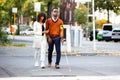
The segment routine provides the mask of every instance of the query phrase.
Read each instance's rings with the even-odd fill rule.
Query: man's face
[[[54,17],[58,17],[58,12],[59,14],[58,9],[54,9],[52,12],[52,16]]]

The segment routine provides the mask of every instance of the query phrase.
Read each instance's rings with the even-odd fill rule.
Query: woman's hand
[[[50,31],[48,30],[43,31],[42,33],[46,34]]]

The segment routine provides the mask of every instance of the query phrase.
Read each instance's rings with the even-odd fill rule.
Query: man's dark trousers
[[[48,56],[48,62],[51,63],[52,61],[52,53],[54,49],[54,45],[55,43],[56,53],[57,53],[56,58],[56,63],[55,64],[59,65],[61,56],[61,46],[60,41],[61,43],[61,39],[58,35],[57,37],[51,37],[52,41],[52,43],[49,43]]]

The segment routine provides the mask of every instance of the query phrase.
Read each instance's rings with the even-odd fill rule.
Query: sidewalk
[[[58,70],[55,69],[55,64],[56,56],[53,56],[53,60],[52,67],[50,68],[47,67],[47,57],[45,61],[46,67],[44,70],[39,67],[34,67],[34,50],[32,47],[32,41],[30,37],[26,37],[30,40],[24,41],[26,40],[17,40],[15,37],[14,43],[22,43],[24,42],[28,45],[25,47],[0,47],[0,80],[120,80],[120,63],[119,65],[120,60],[120,56],[104,56],[103,58],[103,54],[102,56],[96,56],[99,55],[104,53],[93,53],[92,48],[89,48],[91,46],[92,45],[88,46],[85,45],[89,43],[84,42],[86,43],[80,48],[79,49],[79,53],[75,52],[69,53],[66,54],[73,56],[67,56],[68,60],[68,63],[66,57],[64,55],[66,48],[65,49],[66,45],[65,43],[62,47],[62,52],[63,56],[61,58],[60,69]],[[87,52],[87,51],[91,51],[91,53]],[[110,53],[105,53],[108,54],[112,54]],[[85,49],[88,48],[90,49],[86,49],[88,50]],[[25,39],[24,37],[23,39]],[[94,54],[95,56],[93,56]]]
[[[93,48],[93,46],[92,43],[93,45],[92,41],[86,41],[86,39],[83,39],[82,44],[82,46],[80,47],[76,47],[76,48],[72,46],[71,48],[71,52],[69,53],[67,53],[67,46],[65,45],[67,45],[65,41],[63,45],[61,45],[62,47],[61,48],[63,56],[65,53],[69,55],[85,56],[94,56],[92,55],[99,56],[120,56],[120,51],[118,50],[112,49],[104,48],[98,47],[100,48],[97,47],[95,51]],[[15,43],[26,42],[30,43],[28,44],[30,45],[26,44],[29,46],[26,46],[32,49],[33,36],[15,36],[13,42],[13,44],[15,40]],[[10,36],[10,39],[14,38],[12,37],[14,36]],[[105,45],[106,47],[106,44]],[[88,45],[90,46],[87,46]],[[54,51],[55,53],[55,50]]]
[[[0,78],[0,80],[116,80],[120,80],[120,76],[112,76],[108,77],[102,76],[97,77],[95,76],[90,77],[84,76],[79,76],[77,77],[19,77],[5,78]],[[48,79],[48,78],[49,78],[50,79]]]

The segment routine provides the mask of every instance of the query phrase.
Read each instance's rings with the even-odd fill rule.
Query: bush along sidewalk
[[[22,43],[17,44],[13,44],[8,37],[8,34],[2,31],[0,27],[0,45],[3,46],[8,46],[21,47],[26,47],[26,44]]]
[[[0,45],[4,45],[9,44],[11,43],[9,39],[8,40],[8,36],[7,33],[3,32],[0,28]]]

